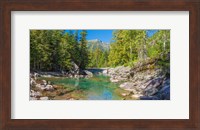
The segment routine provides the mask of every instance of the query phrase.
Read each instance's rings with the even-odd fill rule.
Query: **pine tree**
[[[88,64],[89,60],[89,53],[87,47],[87,39],[86,41],[87,32],[88,31],[84,30],[81,32],[80,45],[80,54],[81,58],[80,61],[79,66],[81,69],[85,69]]]

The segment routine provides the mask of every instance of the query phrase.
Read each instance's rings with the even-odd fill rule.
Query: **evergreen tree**
[[[84,30],[81,32],[80,45],[80,54],[81,58],[80,61],[79,66],[81,69],[85,69],[89,61],[89,53],[87,47],[87,39],[86,41],[87,32],[88,31]]]
[[[126,66],[133,66],[136,62],[140,61],[140,62],[148,58],[153,59],[159,59],[160,65],[169,67],[170,40],[170,30],[159,30],[152,36],[148,38],[146,30],[118,30],[113,32],[113,38],[109,51],[102,50],[102,48],[97,48],[93,50],[89,50],[87,46],[87,42],[86,37],[88,32],[84,30],[80,32],[80,38],[78,30],[74,31],[65,32],[62,30],[30,30],[30,65],[32,70],[54,71],[65,70],[70,70],[72,66],[72,63],[74,63],[82,69],[86,69],[86,67],[99,67],[97,68],[106,67],[114,67],[123,65]]]

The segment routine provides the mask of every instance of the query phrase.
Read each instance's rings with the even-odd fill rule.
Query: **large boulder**
[[[168,78],[167,80],[166,78],[163,82],[163,86],[167,86],[170,85],[170,79]]]
[[[73,75],[76,74],[80,74],[80,69],[78,65],[74,62],[72,60],[72,64],[73,70],[71,70],[71,72]]]
[[[158,78],[151,80],[151,82],[147,85],[146,90],[152,88],[156,88],[162,84],[163,80],[162,78]]]
[[[158,91],[158,89],[156,88],[148,88],[150,89],[146,89],[144,93],[146,96],[151,96],[157,93]]]
[[[88,78],[93,77],[93,73],[87,70],[84,70],[84,71]]]
[[[140,99],[146,99],[147,97],[152,98],[153,96],[153,98],[157,97],[158,99],[165,100],[170,100],[170,79],[168,78],[163,81],[163,79],[159,78],[153,80],[148,84],[152,84],[150,85],[144,90],[145,98],[143,97]]]
[[[159,88],[161,85],[163,81],[163,79],[161,78],[158,78],[151,80],[149,84],[148,84],[144,90],[145,95],[147,96],[151,96],[157,93]]]
[[[170,85],[168,85],[164,86],[161,90],[160,88],[159,93],[158,95],[161,99],[166,100],[170,100]]]

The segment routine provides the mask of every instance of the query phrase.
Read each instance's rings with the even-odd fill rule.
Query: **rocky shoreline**
[[[114,83],[118,83],[120,88],[127,91],[127,93],[120,94],[124,97],[131,97],[132,99],[147,100],[170,100],[170,74],[169,69],[167,72],[163,72],[163,70],[155,67],[156,61],[157,60],[148,60],[144,62],[140,62],[138,63],[133,67],[127,67],[121,66],[114,68],[106,68],[102,69],[102,72],[97,73],[110,77],[110,81]],[[82,70],[80,74],[69,72],[71,73],[51,72],[45,72],[31,73],[30,76],[30,84],[31,88],[30,91],[30,99],[33,100],[44,100],[59,99],[59,96],[61,96],[76,90],[66,90],[63,86],[53,85],[50,81],[42,80],[38,80],[39,77],[48,77],[48,78],[52,77],[57,78],[55,77],[74,78],[89,78],[93,77],[93,73],[92,72],[87,70]],[[66,98],[66,99],[71,100],[73,100],[73,98],[67,97]]]
[[[121,66],[114,68],[107,68],[107,69],[103,71],[103,75],[111,76],[110,77],[110,81],[116,83],[120,83],[119,87],[130,92],[129,94],[132,98],[136,99],[147,100],[170,100],[170,73],[168,69],[167,72],[163,72],[163,70],[156,68],[155,65],[157,61],[155,60],[146,60],[148,61],[137,63],[133,68]],[[127,94],[123,94],[121,95],[125,95]]]
[[[45,78],[61,78],[59,77],[68,78],[89,78],[93,77],[93,73],[87,70],[82,70],[79,74],[72,72],[65,73],[61,72],[34,72],[30,73],[30,100],[46,100],[59,99],[59,96],[62,96],[73,91],[76,91],[75,88],[71,90],[68,90],[62,86],[52,84],[50,81],[45,80],[41,80],[39,79],[40,77]],[[67,97],[66,98],[66,99],[71,100],[73,100],[73,98]]]

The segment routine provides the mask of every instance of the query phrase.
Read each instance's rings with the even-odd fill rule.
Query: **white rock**
[[[135,95],[135,94],[131,96],[132,98],[136,99],[140,99],[141,96],[144,96],[140,94],[136,95],[138,94]]]
[[[47,85],[47,81],[46,80],[42,80],[42,85]]]
[[[125,93],[120,94],[123,96],[127,96],[129,94]]]
[[[87,75],[89,77],[93,77],[93,73],[87,70],[84,70],[84,71]]]
[[[109,73],[108,69],[106,69],[102,71],[103,76],[104,75],[108,75],[108,71]]]
[[[48,91],[53,91],[54,89],[55,88],[51,85],[46,85],[44,89]]]

